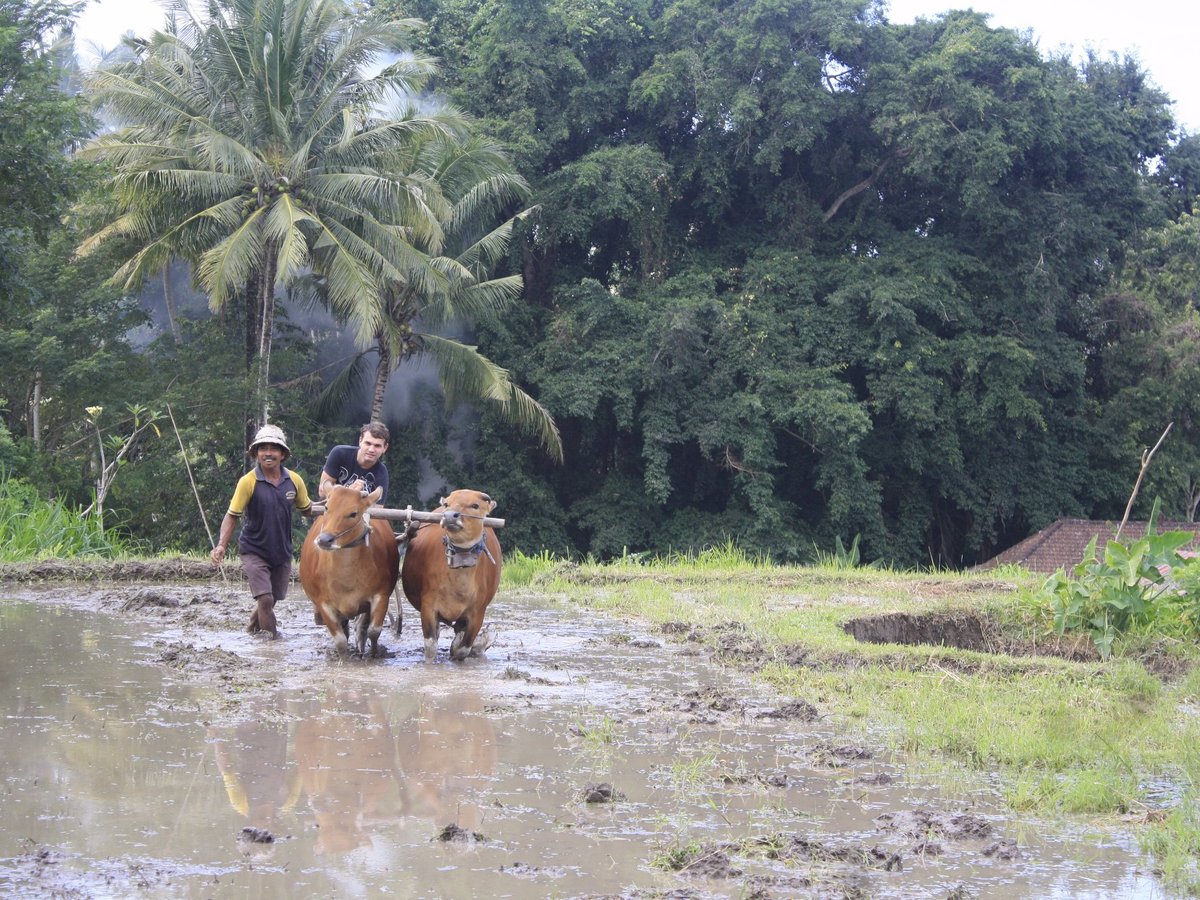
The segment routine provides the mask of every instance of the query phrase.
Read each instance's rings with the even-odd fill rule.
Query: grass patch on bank
[[[904,572],[832,566],[776,566],[723,548],[718,554],[664,559],[630,558],[606,564],[557,562],[545,557],[516,563],[520,582],[575,604],[656,623],[683,623],[716,647],[731,624],[750,639],[757,658],[738,660],[764,682],[786,694],[806,700],[846,726],[873,733],[900,751],[932,765],[948,759],[979,771],[1000,772],[1007,801],[1017,811],[1144,821],[1144,847],[1155,856],[1169,885],[1190,893],[1200,892],[1200,815],[1196,814],[1200,789],[1200,702],[1200,653],[1194,643],[1148,633],[1130,633],[1115,642],[1109,660],[1076,661],[1052,655],[1064,646],[1031,599],[1042,579],[1018,569],[986,574]],[[854,618],[900,614],[919,616],[968,613],[987,621],[1024,653],[990,653],[929,644],[866,643],[854,639],[842,626]]]
[[[80,511],[58,500],[41,498],[32,484],[5,477],[0,479],[0,562],[20,562],[50,558],[96,557],[111,559],[127,555],[132,548],[117,532],[102,527],[98,519],[82,515]]]

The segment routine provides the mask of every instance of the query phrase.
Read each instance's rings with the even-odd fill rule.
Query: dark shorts
[[[240,558],[249,583],[251,595],[255,597],[265,594],[271,594],[277,602],[285,599],[289,587],[292,564],[291,559],[272,568],[263,558],[253,554],[243,553]]]

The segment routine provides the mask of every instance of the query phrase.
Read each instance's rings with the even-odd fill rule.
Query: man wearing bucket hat
[[[287,594],[293,559],[292,530],[292,510],[311,516],[311,503],[304,480],[295,472],[284,467],[283,462],[290,454],[285,434],[278,426],[268,424],[259,429],[248,449],[255,462],[255,466],[238,481],[230,505],[221,525],[218,541],[211,554],[214,565],[219,565],[225,555],[237,521],[243,521],[237,548],[256,604],[247,629],[251,633],[266,632],[272,639],[278,636],[274,606]]]

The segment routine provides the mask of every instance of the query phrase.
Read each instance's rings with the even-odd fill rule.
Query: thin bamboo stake
[[[1153,448],[1142,451],[1141,468],[1125,510],[1123,518],[1113,539],[1119,541],[1123,529],[1127,523],[1141,484],[1153,456],[1167,436],[1173,425],[1171,421],[1167,426]]]
[[[205,511],[187,458],[186,451],[169,403],[166,406],[180,449],[181,454],[201,516],[208,537],[210,541],[210,548],[215,548],[216,543],[209,525]],[[222,564],[219,568],[223,581],[229,583]]]

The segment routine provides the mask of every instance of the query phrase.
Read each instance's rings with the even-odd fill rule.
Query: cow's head
[[[483,519],[496,507],[496,502],[487,494],[479,491],[467,489],[459,489],[441,499],[442,524],[452,544],[462,547],[467,547],[477,544],[483,535],[484,528]]]
[[[327,494],[325,511],[322,517],[321,531],[316,540],[317,546],[323,550],[345,549],[366,542],[370,531],[370,517],[366,511],[382,497],[382,487],[369,493],[338,485]]]

